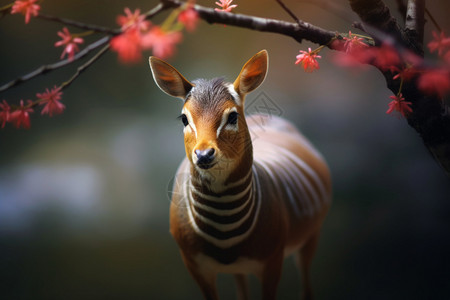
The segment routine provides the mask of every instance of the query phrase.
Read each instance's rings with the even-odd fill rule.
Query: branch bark
[[[432,155],[450,178],[450,117],[448,109],[442,101],[436,96],[423,95],[417,88],[417,78],[403,85],[402,92],[405,98],[412,102],[413,106],[413,113],[408,116],[407,120],[409,125],[417,131],[423,140],[424,143]],[[397,22],[390,13],[386,5],[380,0],[349,0],[351,7],[360,17],[363,22],[395,38],[397,42],[409,50],[423,57],[423,38],[425,6],[425,0],[409,0],[407,6],[406,25],[404,29],[400,28]],[[382,72],[386,80],[388,88],[392,90],[395,95],[399,89],[399,82],[392,79],[393,75],[391,72]]]
[[[409,0],[407,6],[406,18],[405,25],[405,30],[407,35],[416,42],[416,44],[419,48],[423,48],[424,29],[425,19],[424,21],[425,9],[425,0]]]
[[[225,12],[218,12],[211,8],[204,7],[196,4],[194,7],[202,19],[211,24],[217,23],[245,28],[258,31],[276,33],[291,37],[300,43],[305,39],[321,45],[327,45],[337,34],[333,31],[327,30],[322,28],[300,20],[296,23],[294,23],[278,20]],[[163,0],[163,3],[177,7],[182,6],[184,2],[177,0]]]

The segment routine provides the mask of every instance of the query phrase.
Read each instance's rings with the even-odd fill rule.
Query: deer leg
[[[302,300],[309,300],[313,299],[313,295],[312,290],[310,278],[310,269],[313,258],[317,248],[319,233],[313,235],[298,252],[296,256],[297,267],[298,267],[301,273],[302,283],[303,288],[302,295]]]
[[[216,286],[216,278],[217,274],[215,272],[201,269],[199,267],[196,263],[189,259],[182,253],[182,257],[185,264],[188,270],[200,288],[205,300],[219,300]]]
[[[234,276],[236,284],[237,290],[237,299],[240,300],[249,300],[249,293],[247,276],[244,274],[235,274]]]
[[[278,253],[274,258],[267,262],[263,271],[261,280],[262,284],[262,300],[276,300],[276,294],[278,285],[281,278],[282,269],[283,263],[283,253]]]

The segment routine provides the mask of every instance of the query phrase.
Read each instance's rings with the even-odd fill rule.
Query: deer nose
[[[200,149],[195,150],[195,153],[197,157],[197,162],[196,162],[199,167],[203,169],[207,169],[211,167],[212,167],[211,162],[214,160],[215,156],[214,157],[215,152],[214,148],[210,148],[203,150],[198,150]]]

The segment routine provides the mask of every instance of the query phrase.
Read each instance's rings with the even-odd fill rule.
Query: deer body
[[[260,85],[265,76],[267,68],[267,52],[261,51],[248,61],[233,84],[217,79],[209,81],[201,80],[189,82],[171,66],[155,58],[150,58],[150,63],[155,80],[160,88],[167,93],[185,100],[181,117],[184,124],[185,144],[187,156],[178,169],[170,211],[170,223],[171,233],[179,245],[184,263],[200,287],[206,299],[218,299],[215,284],[217,273],[230,273],[235,275],[239,299],[248,299],[245,274],[254,274],[262,281],[263,299],[275,299],[277,286],[281,275],[283,259],[290,254],[295,254],[299,260],[302,273],[304,299],[311,298],[311,290],[309,280],[309,269],[317,243],[320,228],[331,202],[331,185],[328,168],[321,156],[290,122],[277,117],[260,115],[244,118],[244,107],[245,95]]]

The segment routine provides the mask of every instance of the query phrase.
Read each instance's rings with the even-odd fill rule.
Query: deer
[[[261,284],[263,300],[274,300],[282,272],[283,260],[292,254],[301,273],[302,285],[302,299],[312,299],[310,272],[312,260],[316,251],[321,228],[330,206],[332,195],[330,171],[323,157],[292,123],[280,117],[266,114],[244,115],[246,95],[261,85],[266,76],[268,68],[268,53],[263,49],[245,63],[234,83],[226,82],[223,78],[188,80],[170,64],[153,56],[148,59],[155,84],[166,94],[184,100],[180,117],[183,127],[186,156],[177,170],[170,208],[170,232],[179,247],[184,264],[207,300],[218,300],[216,281],[218,273],[233,274],[236,283],[238,299],[249,299],[248,275],[253,274],[258,278]]]

